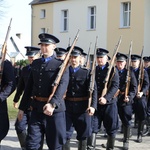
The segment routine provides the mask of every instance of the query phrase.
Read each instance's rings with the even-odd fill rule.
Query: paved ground
[[[21,150],[20,147],[16,134],[14,128],[14,121],[11,121],[10,124],[10,128],[9,132],[7,136],[2,142],[2,146],[0,150]],[[133,128],[133,135],[131,139],[130,140],[130,148],[128,149],[133,150],[150,150],[150,136],[143,137],[143,142],[141,143],[137,143],[135,142],[136,138],[136,129]],[[105,144],[106,142],[106,138],[103,137],[103,133],[101,133],[97,135],[97,145],[96,150],[105,150],[105,148],[102,148],[101,144]],[[122,138],[122,134],[119,133],[119,130],[118,132],[115,145],[115,150],[123,149],[122,148],[122,144],[121,140]],[[76,134],[75,132],[71,141],[71,150],[77,150],[77,141],[75,139]],[[43,150],[47,150],[48,149],[45,143],[44,146]]]

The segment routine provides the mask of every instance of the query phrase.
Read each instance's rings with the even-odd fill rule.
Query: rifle
[[[75,37],[71,47],[70,48],[64,60],[63,61],[63,62],[60,67],[60,69],[53,84],[52,85],[52,93],[51,93],[47,102],[48,103],[51,99],[55,92],[58,86],[62,76],[64,72],[65,71],[69,61],[71,53],[78,39],[79,33],[79,29]]]
[[[109,66],[105,80],[104,88],[101,95],[102,98],[105,94],[106,95],[108,87],[107,89],[107,87],[110,75],[112,69],[116,56],[117,53],[119,49],[119,45],[120,47],[122,37],[120,36],[119,40],[114,50],[114,52]]]
[[[1,83],[2,78],[4,63],[7,50],[7,42],[10,30],[11,26],[12,19],[11,17],[10,21],[7,31],[4,43],[2,47],[1,53],[0,64],[0,85]]]
[[[90,68],[90,55],[91,45],[91,41],[90,44],[87,57],[85,68]]]
[[[132,46],[132,41],[131,41],[129,49],[128,59],[127,64],[127,69],[126,82],[125,95],[125,97],[128,96],[129,89],[130,83],[130,77],[131,79],[130,72],[131,60]]]
[[[143,60],[143,56],[144,46],[142,47],[141,56],[139,69],[138,82],[138,92],[140,92],[143,82],[144,75],[144,71]]]
[[[92,99],[92,95],[94,88],[95,78],[95,74],[96,60],[96,56],[97,42],[98,37],[96,37],[96,39],[94,51],[94,53],[93,57],[94,55],[93,60],[90,76],[90,80],[89,93],[88,105],[88,109],[91,105]]]

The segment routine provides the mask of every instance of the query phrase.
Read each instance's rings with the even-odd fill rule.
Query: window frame
[[[130,28],[131,24],[131,2],[121,2],[121,6],[120,21],[120,27],[123,28]],[[127,10],[125,9],[125,5],[127,5]]]
[[[45,9],[41,9],[40,14],[40,19],[42,19],[46,18],[46,10]]]
[[[61,32],[68,32],[69,28],[69,10],[67,9],[63,9],[65,10],[61,10]],[[66,12],[66,16],[65,14]]]
[[[90,30],[95,30],[96,28],[96,6],[89,6],[88,9],[88,20],[87,29]],[[94,9],[93,14],[92,11],[93,7]]]

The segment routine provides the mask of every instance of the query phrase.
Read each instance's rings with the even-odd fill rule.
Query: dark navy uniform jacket
[[[112,79],[111,81],[111,85],[108,81],[108,88],[106,95],[104,95],[104,97],[107,101],[107,104],[110,104],[115,102],[113,98],[119,87],[119,79],[118,70],[116,68],[112,68],[109,80]],[[107,62],[104,68],[102,68],[98,66],[96,66],[96,81],[98,92],[98,97],[101,97],[102,92],[104,88],[105,79],[106,77],[109,65]],[[110,85],[110,88],[109,86]]]
[[[13,101],[16,102],[18,102],[19,101],[20,97],[25,89],[26,85],[27,85],[28,79],[30,73],[31,67],[31,65],[26,65],[28,66],[23,67],[21,73],[17,87],[17,90]]]
[[[143,92],[143,96],[146,96],[147,91],[149,88],[149,79],[148,74],[146,70],[144,70],[144,74],[142,87],[140,92]],[[137,82],[138,83],[139,69],[139,68],[135,70],[133,68],[133,72],[134,71]]]
[[[86,111],[88,107],[88,99],[89,93],[90,75],[90,70],[86,69],[87,68],[83,68],[80,66],[78,67],[74,73],[71,66],[69,68],[69,72],[70,76],[69,79],[69,83],[66,95],[66,103],[67,111],[69,112],[78,113],[82,113]],[[96,110],[97,106],[97,89],[96,84],[95,84],[92,96],[92,100],[91,107],[95,108]],[[77,101],[76,102],[67,100],[67,97],[72,98],[80,98],[87,97],[87,100]]]
[[[39,97],[48,98],[52,91],[52,85],[58,73],[60,65],[62,64],[62,61],[55,58],[53,54],[53,56],[46,59],[50,59],[49,60],[45,62],[44,59],[44,58],[37,59],[33,61],[32,65],[31,72],[28,79],[28,83],[26,87],[25,92],[22,98],[21,103],[19,107],[19,109],[24,110],[30,106],[28,106],[30,103],[30,97],[35,97],[33,96]],[[66,91],[68,85],[69,79],[69,72],[67,68],[61,79],[56,91],[54,95],[50,101],[51,104],[55,103],[57,109],[54,110],[54,112],[60,112],[65,110],[65,104],[63,98],[63,96]],[[41,112],[43,112],[43,107],[46,103],[47,102],[42,102],[35,100],[33,100],[32,107],[36,109]]]
[[[130,83],[129,90],[128,94],[129,98],[130,101],[127,103],[126,103],[123,101],[125,97],[124,98],[125,94],[120,95],[122,94],[120,94],[118,97],[118,104],[120,105],[127,104],[131,104],[133,103],[133,99],[135,96],[137,92],[137,82],[134,74],[131,68],[130,71]],[[119,80],[120,78],[119,87],[120,93],[124,93],[126,88],[126,82],[127,70],[125,67],[123,70],[119,71]]]
[[[0,89],[0,113],[8,112],[7,111],[7,107],[6,100],[9,95],[15,90],[15,84],[16,86],[15,82],[14,69],[15,68],[13,68],[11,63],[8,60],[4,61],[4,67],[3,71],[1,84]]]

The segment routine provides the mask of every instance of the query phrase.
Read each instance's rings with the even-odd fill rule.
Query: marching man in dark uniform
[[[72,136],[71,130],[73,132],[72,128],[73,126],[77,133],[77,140],[79,141],[78,146],[78,150],[86,150],[87,142],[87,138],[90,136],[91,132],[91,115],[93,115],[97,106],[97,89],[95,85],[94,90],[92,96],[92,101],[90,107],[88,107],[88,101],[89,91],[88,93],[90,82],[90,70],[81,67],[80,63],[81,55],[83,50],[79,47],[75,46],[71,54],[70,62],[71,64],[69,68],[70,77],[69,78],[69,83],[67,91],[65,100],[66,108],[66,117],[67,141],[65,145],[64,146],[63,150],[70,150],[70,144],[71,134]]]
[[[37,150],[41,147],[42,141],[43,143],[44,133],[46,136],[46,142],[48,146],[49,150],[62,150],[62,146],[66,141],[66,129],[65,108],[65,104],[63,98],[64,93],[66,92],[69,80],[69,73],[67,69],[64,73],[54,94],[50,100],[49,97],[52,92],[53,84],[56,78],[61,65],[62,61],[55,58],[54,54],[54,50],[56,47],[55,43],[59,43],[59,39],[52,35],[47,33],[43,33],[39,35],[41,51],[43,55],[42,58],[33,61],[31,71],[29,76],[28,81],[20,106],[19,105],[20,112],[18,115],[18,119],[21,120],[23,116],[23,112],[29,107],[30,103],[30,97],[33,98],[31,106],[32,106],[31,116],[28,127],[28,131],[26,143],[26,150]]]
[[[80,62],[81,66],[85,67],[86,59],[87,54],[84,52],[83,51],[81,55],[81,59]]]
[[[126,68],[125,68],[127,60],[127,56],[126,55],[121,53],[117,53],[116,60],[116,68],[118,69],[120,81],[119,84],[119,89],[116,96],[117,96],[118,100],[117,101],[118,107],[118,111],[123,127],[123,132],[124,136],[123,141],[123,150],[128,150],[129,148],[129,137],[131,128],[132,112],[133,112],[132,108],[133,98],[135,97],[137,90],[137,82],[134,74],[129,65],[127,68],[131,70],[127,70]],[[125,95],[126,88],[127,88],[128,92],[126,98]],[[127,83],[125,82],[130,82],[128,87],[126,87]],[[129,77],[127,78],[128,71],[129,71]]]
[[[144,60],[144,69],[147,71],[149,78],[149,81],[150,81],[150,56],[145,56],[145,57],[143,57],[143,60]],[[147,120],[150,127],[150,87],[149,88],[147,92]],[[150,85],[149,85],[150,86]]]
[[[55,47],[56,57],[58,59],[64,60],[68,52],[67,49],[61,48],[62,47],[57,47],[56,49]]]
[[[7,99],[10,94],[14,91],[16,87],[14,86],[16,86],[15,81],[14,69],[10,61],[6,60],[4,62],[4,66],[2,72],[0,73],[2,73],[0,85],[0,144],[3,139],[4,139],[8,132],[9,128],[8,109],[7,108]]]
[[[109,87],[106,94],[107,95],[101,96],[104,88],[105,80],[109,66],[108,62],[108,58],[107,54],[109,53],[108,50],[100,48],[98,48],[97,51],[97,63],[98,65],[96,67],[96,81],[98,93],[98,103],[97,110],[95,114],[92,122],[93,126],[91,140],[89,147],[93,147],[93,149],[95,149],[96,137],[96,135],[99,131],[101,127],[102,121],[108,137],[107,135],[107,150],[113,150],[114,148],[115,138],[117,131],[119,127],[118,111],[116,102],[116,98],[114,98],[114,96],[117,91],[119,87],[119,77],[117,69],[113,68],[112,68],[108,85]]]
[[[138,91],[134,99],[135,113],[137,117],[138,121],[138,129],[137,142],[141,143],[142,141],[142,136],[144,124],[144,122],[147,116],[147,104],[146,95],[147,91],[149,88],[149,78],[147,72],[143,69],[145,68],[140,68],[140,62],[141,56],[137,55],[131,55],[132,65],[133,70],[135,74],[136,79],[139,87]],[[143,63],[142,61],[141,63]]]
[[[33,60],[39,58],[39,57],[38,53],[39,55],[40,48],[36,47],[32,47],[29,46],[25,47],[27,51],[26,52],[26,56],[28,56],[29,65],[26,66],[22,68],[21,74],[19,80],[17,87],[17,89],[16,93],[14,97],[14,107],[17,108],[18,108],[18,103],[21,96],[24,91],[27,84],[28,78],[30,73],[31,67],[31,63],[32,65]],[[24,111],[24,115],[21,121],[20,122],[17,118],[15,125],[15,129],[20,143],[22,149],[25,149],[26,137],[26,130],[30,117],[31,113],[31,109],[29,108],[28,108]]]

